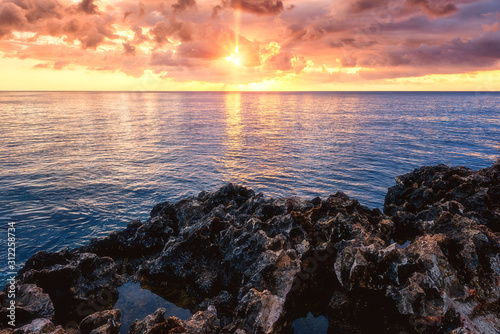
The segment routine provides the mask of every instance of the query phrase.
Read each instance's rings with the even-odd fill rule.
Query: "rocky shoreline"
[[[118,298],[118,287],[132,281],[175,303],[191,310],[194,315],[186,320],[170,317],[161,309],[133,323],[128,333],[290,333],[292,321],[308,314],[322,315],[329,320],[329,333],[500,333],[500,160],[492,166],[478,171],[460,167],[435,166],[421,168],[396,178],[396,184],[387,193],[383,211],[367,208],[340,192],[325,199],[280,198],[269,199],[246,188],[230,184],[215,192],[204,192],[176,203],[164,203],[155,205],[147,222],[133,221],[124,229],[77,249],[52,253],[38,252],[29,259],[16,278],[17,290],[16,329],[9,329],[6,290],[0,293],[0,333],[119,333],[121,311],[113,308]]]

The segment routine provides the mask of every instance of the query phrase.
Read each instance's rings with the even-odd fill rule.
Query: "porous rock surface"
[[[0,333],[119,333],[121,311],[112,309],[118,297],[117,287],[129,281],[135,281],[181,306],[189,308],[194,314],[189,320],[179,320],[160,309],[143,319],[137,319],[128,330],[130,334],[163,333],[288,333],[294,320],[310,313],[325,316],[329,322],[329,333],[500,333],[500,315],[500,161],[491,166],[478,172],[462,167],[423,167],[396,179],[397,184],[388,190],[384,211],[369,209],[340,192],[325,199],[280,198],[269,199],[246,188],[230,184],[213,193],[205,192],[176,203],[163,203],[154,207],[148,222],[133,221],[126,228],[78,249],[52,253],[40,252],[31,257],[17,277],[20,294],[17,312],[19,328],[12,331],[5,322],[0,323]],[[7,298],[0,293],[2,322],[6,317]]]

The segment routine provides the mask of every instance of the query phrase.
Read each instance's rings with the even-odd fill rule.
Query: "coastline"
[[[346,333],[388,332],[495,333],[499,331],[500,267],[500,160],[479,172],[462,167],[433,166],[421,168],[396,178],[397,184],[387,192],[383,213],[378,209],[369,209],[340,192],[325,199],[280,198],[269,199],[246,188],[230,184],[213,193],[204,192],[176,203],[164,203],[155,205],[147,222],[133,221],[125,229],[76,249],[52,253],[40,252],[31,257],[17,277],[16,318],[18,329],[12,331],[6,323],[0,323],[0,333],[77,333],[119,333],[120,311],[111,309],[118,298],[118,287],[133,280],[161,296],[175,296],[173,302],[190,308],[195,315],[186,321],[168,317],[162,309],[133,324],[129,333],[282,333],[290,330],[292,320],[310,313],[327,316],[330,325]],[[7,318],[9,304],[5,289],[0,295],[2,321]]]

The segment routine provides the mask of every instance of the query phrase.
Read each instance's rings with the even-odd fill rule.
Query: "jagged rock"
[[[219,321],[217,317],[217,312],[216,308],[211,304],[206,311],[200,311],[193,315],[193,317],[187,321],[183,321],[183,326],[186,334],[209,333],[214,333],[220,331],[219,325],[220,325]]]
[[[129,334],[181,333],[280,333],[289,331],[293,320],[311,313],[325,316],[333,328],[346,333],[424,332],[435,333],[498,333],[500,329],[500,241],[498,231],[499,217],[499,161],[490,168],[474,171],[461,167],[424,167],[397,178],[398,184],[388,191],[384,212],[367,208],[340,192],[324,200],[316,198],[311,201],[299,198],[268,199],[243,187],[228,185],[213,193],[207,192],[173,203],[155,205],[147,222],[133,221],[127,228],[75,250],[52,253],[38,252],[28,262],[18,277],[19,284],[36,284],[51,298],[55,311],[55,324],[62,324],[69,320],[80,322],[80,333],[103,333],[110,330],[105,316],[119,311],[104,311],[116,302],[116,287],[130,280],[137,281],[157,294],[175,296],[196,314],[184,321],[165,315],[166,309],[158,309],[155,313],[133,323]],[[30,308],[38,316],[47,309],[35,305]],[[107,292],[109,298],[98,304],[101,291]],[[50,311],[43,316],[50,318]]]
[[[120,310],[104,310],[106,311],[97,312],[90,315],[83,319],[79,325],[79,334],[92,334],[90,333],[98,334],[96,333],[119,334],[121,324],[120,321],[121,314]]]
[[[107,307],[112,306],[116,301],[118,293],[116,288],[118,284],[116,264],[110,257],[100,257],[92,253],[65,250],[55,253],[38,252],[28,260],[25,266],[18,275],[18,280],[24,284],[34,284],[39,287],[50,296],[55,309],[55,320],[61,323],[72,321],[78,323],[86,316],[92,313],[100,311]]]
[[[165,318],[165,314],[166,310],[164,308],[160,308],[151,315],[149,315],[144,319],[140,321],[136,320],[131,326],[128,334],[161,333],[185,333],[186,330],[183,326],[182,321],[175,317],[171,317]]]
[[[46,319],[50,321],[54,321],[54,306],[48,294],[44,293],[41,288],[33,284],[18,284],[15,299],[15,321],[18,327],[31,323],[33,320],[41,318]],[[3,326],[7,327],[7,321],[10,319],[6,316],[10,313],[7,308],[10,306],[10,299],[5,298],[6,294],[2,293],[0,296],[0,304],[2,307],[0,311]]]
[[[54,307],[50,298],[48,294],[44,293],[41,288],[33,284],[25,284],[18,286],[16,301],[17,307],[22,308],[33,316],[46,319],[53,320],[54,316]]]
[[[34,320],[30,323],[12,331],[12,334],[30,334],[34,333],[47,334],[64,334],[65,332],[61,326],[55,326],[50,320],[41,318]]]
[[[448,167],[444,165],[429,167],[423,167],[412,172],[396,178],[397,185],[390,188],[386,196],[384,210],[400,227],[401,233],[423,233],[433,226],[433,221],[439,217],[444,211],[470,218],[479,224],[487,225],[493,232],[500,232],[500,159],[491,167],[476,171],[463,167]]]

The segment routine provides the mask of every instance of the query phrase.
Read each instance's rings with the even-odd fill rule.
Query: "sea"
[[[306,198],[323,197],[341,191],[371,208],[382,208],[387,188],[395,185],[395,177],[425,165],[444,164],[478,169],[490,166],[500,155],[500,92],[222,92],[0,92],[0,272],[3,286],[8,275],[7,260],[7,228],[15,225],[17,270],[37,250],[53,251],[85,245],[93,238],[103,237],[112,231],[122,229],[133,219],[147,220],[152,207],[159,202],[174,202],[203,191],[213,191],[230,182],[243,185],[270,197],[302,196]]]

